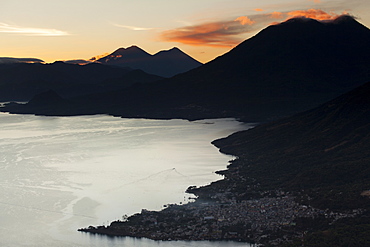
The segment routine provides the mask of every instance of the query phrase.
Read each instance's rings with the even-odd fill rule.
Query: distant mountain
[[[176,47],[169,50],[161,51],[153,55],[150,54],[140,48],[136,46],[132,46],[128,48],[120,48],[115,51],[109,55],[99,59],[98,62],[103,64],[119,66],[124,67],[129,67],[135,69],[140,69],[148,73],[158,75],[164,77],[170,77],[180,73],[183,73],[197,67],[201,66],[203,64],[186,54]]]
[[[229,52],[202,66],[171,78],[162,80],[153,84],[132,86],[123,90],[110,93],[96,94],[91,97],[81,97],[74,99],[78,107],[71,109],[75,115],[77,110],[79,114],[90,113],[97,109],[109,114],[127,117],[172,118],[182,118],[191,119],[223,117],[237,117],[247,121],[268,121],[286,116],[315,107],[370,80],[370,30],[349,16],[342,16],[333,21],[320,21],[304,18],[294,18],[280,24],[267,27],[255,36],[243,42]],[[127,56],[131,59],[148,56],[136,46],[129,49],[118,50],[115,56],[129,52]],[[26,111],[31,112],[35,110],[30,108]],[[28,106],[22,106],[23,112]]]
[[[37,94],[49,90],[53,90],[65,98],[73,97],[100,92],[119,90],[138,82],[146,83],[147,82],[153,82],[161,79],[161,77],[148,74],[142,71],[108,66],[95,63],[86,65],[67,64],[62,62],[56,62],[51,64],[27,64],[23,63],[11,64],[0,64],[0,101],[27,101]]]

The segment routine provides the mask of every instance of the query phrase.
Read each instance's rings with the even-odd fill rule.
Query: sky
[[[18,57],[20,61],[43,61],[50,63],[59,60],[89,59],[110,53],[121,47],[125,48],[135,45],[140,47],[151,54],[177,47],[199,61],[205,63],[227,52],[241,42],[251,37],[269,25],[281,22],[296,16],[303,16],[319,19],[332,19],[341,14],[350,14],[365,26],[370,27],[370,0],[262,0],[258,1],[240,0],[98,0],[0,0],[0,58],[11,60]]]

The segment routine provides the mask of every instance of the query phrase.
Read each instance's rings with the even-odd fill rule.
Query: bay
[[[94,225],[108,225],[111,221],[119,219],[125,214],[129,215],[139,212],[144,208],[150,210],[161,210],[166,203],[187,203],[192,196],[185,193],[186,188],[192,185],[200,186],[222,178],[213,172],[223,169],[233,157],[222,154],[211,144],[212,140],[226,136],[234,132],[250,128],[252,124],[244,124],[232,119],[215,119],[194,121],[178,120],[123,119],[104,115],[69,117],[49,117],[0,113],[0,220],[1,246],[182,246],[246,246],[246,243],[224,242],[186,242],[182,241],[168,242],[129,238],[113,238],[77,232],[78,228]]]

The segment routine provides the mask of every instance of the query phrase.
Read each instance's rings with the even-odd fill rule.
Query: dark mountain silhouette
[[[140,69],[148,73],[158,75],[164,77],[170,77],[175,75],[181,73],[185,72],[202,65],[201,63],[194,59],[189,56],[176,47],[169,50],[161,51],[153,55],[150,54],[140,48],[136,46],[132,46],[128,48],[120,48],[109,55],[99,59],[98,62],[103,64],[119,66],[124,67],[129,67],[135,69]]]
[[[81,65],[68,64],[61,62],[57,62],[50,64],[0,64],[0,101],[27,101],[37,94],[45,91],[51,89],[66,98],[79,96],[93,93],[117,90],[127,87],[138,82],[153,82],[161,79],[161,77],[148,74],[142,71],[125,68],[118,68],[95,63],[81,66]]]
[[[349,16],[342,16],[334,21],[324,22],[303,18],[295,18],[280,24],[267,27],[255,36],[245,41],[226,54],[198,68],[148,87],[137,87],[112,96],[112,105],[120,106],[119,109],[110,109],[113,114],[122,115],[138,114],[142,116],[157,117],[171,117],[194,118],[226,116],[244,117],[248,120],[264,120],[276,118],[309,109],[352,89],[370,80],[370,30]]]
[[[123,90],[110,93],[96,94],[86,97],[75,98],[76,107],[71,114],[84,114],[96,111],[126,117],[175,118],[184,118],[189,119],[223,117],[238,117],[248,121],[265,121],[279,118],[312,108],[356,87],[370,80],[370,30],[349,16],[342,16],[333,21],[322,22],[305,18],[295,18],[277,25],[270,26],[263,30],[255,36],[243,42],[229,52],[200,67],[153,84],[137,84]],[[22,105],[22,111],[30,112],[35,110]],[[131,48],[135,53],[146,54],[138,48]]]
[[[367,68],[370,64],[369,54],[370,30],[349,17],[341,17],[335,21],[325,23],[310,19],[292,19],[279,25],[270,26],[262,31],[257,35],[245,41],[226,54],[199,68],[173,78],[164,83],[162,91],[158,91],[168,98],[161,99],[167,104],[177,98],[181,98],[182,102],[176,101],[179,105],[196,106],[212,110],[216,109],[223,110],[231,115],[240,114],[256,120],[289,114],[313,107],[360,85],[370,79],[370,72]]]

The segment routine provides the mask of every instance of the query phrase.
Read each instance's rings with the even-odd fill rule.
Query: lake
[[[252,127],[252,125],[241,123],[233,119],[215,119],[194,121],[178,120],[123,119],[104,115],[69,117],[47,117],[28,115],[13,115],[0,112],[0,196],[0,246],[156,246],[165,247],[196,246],[249,246],[248,244],[231,242],[188,242],[182,241],[168,242],[129,238],[114,238],[77,232],[78,228],[94,225],[108,225],[111,221],[139,212],[144,208],[150,210],[161,210],[166,203],[187,203],[192,195],[185,193],[186,188],[192,185],[200,186],[223,178],[214,171],[225,169],[228,163],[233,157],[222,154],[209,142],[215,139],[224,137],[234,132]]]

